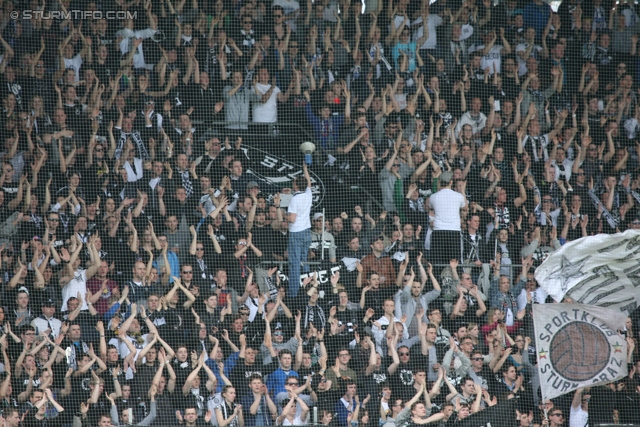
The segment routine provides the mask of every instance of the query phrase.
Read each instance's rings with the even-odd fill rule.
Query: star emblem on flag
[[[573,262],[563,255],[560,264],[560,266],[549,275],[548,279],[553,280],[557,280],[561,282],[562,291],[567,291],[567,281],[570,279],[577,279],[585,275],[582,269],[588,258],[586,257],[580,260]]]
[[[540,351],[539,352],[539,358],[542,359],[546,359],[547,351],[543,350],[542,350]]]
[[[617,342],[613,345],[614,351],[614,353],[618,353],[619,351],[621,354],[621,350],[622,346]]]

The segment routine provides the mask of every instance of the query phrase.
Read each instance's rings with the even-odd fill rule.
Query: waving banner
[[[561,301],[564,297],[570,297],[572,302],[611,308],[629,314],[637,308],[640,297],[640,293],[637,289],[640,285],[640,264],[637,259],[640,252],[640,232],[632,229],[622,233],[607,235],[603,234],[582,238],[563,245],[561,249],[553,253],[536,269],[535,277],[542,288],[557,301]]]
[[[248,146],[244,146],[240,149],[243,150],[251,165],[247,172],[254,175],[258,181],[262,181],[273,185],[280,188],[291,188],[293,179],[298,176],[303,176],[303,166],[254,147]],[[313,171],[309,170],[312,184],[311,188],[313,197],[313,206],[320,205],[324,199],[325,191],[324,185],[320,177]],[[281,206],[286,207],[293,194],[289,195],[283,195],[281,199]]]
[[[610,382],[627,375],[627,347],[625,338],[617,332],[624,327],[626,315],[618,310],[580,304],[533,304],[533,313],[540,384],[543,399],[550,399],[583,387]]]

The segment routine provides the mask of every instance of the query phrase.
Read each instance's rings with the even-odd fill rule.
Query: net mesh
[[[0,177],[1,329],[0,407],[4,426],[185,425],[253,426],[318,424],[339,426],[484,425],[638,424],[634,312],[622,333],[629,344],[629,375],[612,383],[568,392],[550,402],[542,399],[536,358],[544,356],[533,329],[532,305],[556,303],[534,279],[535,269],[566,242],[601,233],[613,234],[640,227],[638,204],[637,4],[626,1],[566,1],[552,8],[541,0],[473,1],[292,0],[256,1],[33,1],[3,2],[0,67],[2,170]],[[560,338],[553,342],[567,351],[558,361],[571,366],[573,356],[606,366],[604,354],[582,355]]]

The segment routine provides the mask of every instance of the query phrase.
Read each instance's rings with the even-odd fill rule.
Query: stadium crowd
[[[624,0],[564,0],[555,14],[543,0],[307,0],[96,0],[2,0],[0,10],[0,159],[0,373],[0,425],[7,427],[170,425],[235,427],[308,424],[364,426],[463,425],[465,418],[517,397],[518,412],[501,414],[501,424],[525,427],[640,422],[636,314],[626,324],[629,377],[547,401],[540,399],[531,304],[555,303],[536,282],[533,271],[563,243],[590,235],[640,229],[638,62],[636,55],[640,19],[637,4]],[[265,164],[255,151],[303,165],[298,147],[305,133],[316,145],[313,165],[291,166],[288,189],[266,179]]]

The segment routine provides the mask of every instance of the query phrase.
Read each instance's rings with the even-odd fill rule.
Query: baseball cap
[[[321,213],[317,213],[313,215],[313,219],[314,221],[320,219],[318,218],[322,218],[324,215]]]

